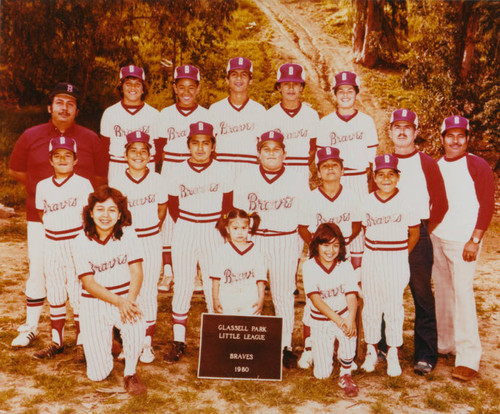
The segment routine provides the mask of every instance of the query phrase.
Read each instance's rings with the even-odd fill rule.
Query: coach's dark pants
[[[432,246],[428,232],[427,224],[420,225],[420,237],[418,242],[414,249],[409,256],[410,272],[410,287],[414,301],[415,307],[414,348],[414,362],[425,361],[435,366],[437,362],[437,333],[435,307],[435,301],[431,286],[431,275],[433,260],[433,255]],[[386,352],[387,348],[385,341],[385,325],[383,322],[382,327],[383,336],[378,348]]]

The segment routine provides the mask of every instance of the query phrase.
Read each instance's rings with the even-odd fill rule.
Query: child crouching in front
[[[333,223],[323,223],[317,228],[310,245],[310,258],[303,266],[303,279],[305,292],[312,302],[311,313],[312,322],[311,327],[312,348],[314,364],[314,376],[319,379],[325,379],[331,375],[333,368],[334,345],[336,338],[339,342],[338,355],[340,363],[340,373],[339,386],[344,389],[345,394],[350,397],[358,396],[358,389],[351,376],[352,364],[356,349],[356,320],[358,285],[352,265],[346,258],[345,240],[338,226]]]

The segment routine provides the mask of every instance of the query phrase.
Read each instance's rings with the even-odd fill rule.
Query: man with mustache
[[[44,229],[42,223],[35,207],[35,191],[37,183],[53,174],[53,169],[49,163],[48,150],[51,139],[62,136],[75,139],[78,152],[78,162],[75,166],[75,173],[90,180],[94,187],[104,183],[107,166],[107,155],[99,137],[92,131],[76,124],[75,120],[79,110],[79,92],[77,87],[69,83],[58,83],[50,95],[50,102],[48,106],[48,111],[51,116],[49,122],[25,130],[14,146],[9,163],[9,175],[18,182],[24,184],[27,192],[26,207],[29,268],[29,275],[26,285],[25,293],[27,298],[26,322],[18,328],[19,334],[12,342],[13,347],[25,347],[31,344],[37,335],[39,320],[46,293],[43,266],[43,251]]]
[[[416,148],[415,143],[418,133],[418,118],[416,113],[407,109],[397,109],[392,113],[390,121],[389,135],[394,145],[394,154],[398,159],[398,167],[401,171],[398,189],[405,198],[409,199],[421,220],[419,241],[409,256],[410,268],[410,287],[415,305],[414,352],[414,372],[420,375],[430,374],[437,362],[437,337],[435,303],[431,285],[431,273],[433,260],[432,247],[429,235],[442,220],[448,208],[448,203],[444,183],[436,161]]]

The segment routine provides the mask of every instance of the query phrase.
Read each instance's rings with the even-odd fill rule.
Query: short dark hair
[[[90,239],[99,237],[98,235],[94,220],[91,216],[91,213],[93,209],[98,202],[104,202],[110,198],[115,202],[120,213],[120,217],[115,225],[113,229],[113,238],[119,240],[123,234],[123,227],[131,225],[132,221],[131,214],[127,206],[128,202],[126,197],[118,190],[106,185],[98,187],[88,198],[88,205],[83,208],[83,226],[85,235]]]
[[[346,245],[344,237],[340,229],[337,224],[333,223],[322,223],[317,229],[313,236],[309,247],[310,253],[310,258],[315,258],[319,256],[319,252],[318,247],[321,244],[328,243],[334,240],[338,240],[340,244],[339,254],[337,258],[337,262],[342,262],[346,260]]]
[[[138,78],[130,77],[123,78],[120,83],[117,87],[116,90],[121,100],[124,96],[123,91],[123,83],[128,79],[137,79],[141,81],[143,86],[143,92],[141,96],[141,100],[144,101],[146,98],[148,94],[149,90],[148,86],[146,82]]]

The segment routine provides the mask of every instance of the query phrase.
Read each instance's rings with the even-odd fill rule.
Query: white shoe
[[[313,357],[312,350],[304,350],[300,358],[297,363],[298,367],[302,368],[303,369],[307,369],[311,367],[313,362]]]
[[[154,361],[155,357],[154,352],[152,346],[146,346],[144,347],[139,359],[142,363],[150,363]]]
[[[378,361],[376,352],[372,346],[373,350],[371,349],[368,350],[366,355],[365,360],[361,367],[361,369],[368,373],[374,371]]]
[[[16,347],[26,347],[30,345],[35,339],[38,332],[36,327],[29,328],[26,324],[17,329],[21,331],[15,339],[11,342],[11,346]],[[22,331],[19,329],[23,329]]]
[[[392,377],[396,377],[401,375],[402,371],[400,365],[398,355],[398,349],[395,347],[390,347],[387,354],[387,374]]]
[[[168,292],[170,291],[173,280],[173,276],[164,276],[160,282],[160,283],[158,286],[158,291],[163,292]]]

